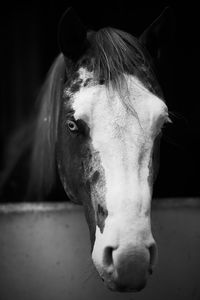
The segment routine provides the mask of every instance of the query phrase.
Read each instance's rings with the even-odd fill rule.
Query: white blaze
[[[161,129],[162,125],[167,117],[167,107],[163,101],[151,93],[133,76],[128,76],[127,80],[129,91],[130,101],[136,113],[135,115],[125,107],[119,95],[116,91],[108,91],[104,85],[91,85],[86,87],[82,87],[73,97],[72,102],[72,108],[76,111],[74,115],[75,119],[83,119],[89,126],[93,149],[99,153],[100,159],[105,175],[105,184],[104,188],[106,205],[108,212],[108,216],[105,222],[105,229],[102,234],[97,226],[96,232],[96,239],[93,254],[93,259],[99,270],[102,259],[101,249],[103,244],[125,242],[130,239],[136,240],[144,238],[145,235],[151,235],[150,222],[150,217],[151,187],[148,179],[150,171],[152,149],[155,137]]]

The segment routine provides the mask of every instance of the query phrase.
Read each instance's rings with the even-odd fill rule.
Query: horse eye
[[[78,127],[76,123],[75,122],[71,120],[67,120],[67,124],[70,131],[74,132],[78,131]]]

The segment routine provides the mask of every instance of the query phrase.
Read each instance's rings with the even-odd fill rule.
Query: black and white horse
[[[74,202],[83,205],[90,233],[92,248],[92,259],[99,274],[109,289],[119,291],[137,291],[142,289],[154,268],[157,254],[156,244],[151,231],[151,207],[152,189],[154,178],[154,158],[163,124],[169,121],[168,112],[161,89],[155,76],[154,65],[158,63],[159,53],[159,31],[167,15],[167,10],[138,38],[114,28],[104,28],[97,31],[88,31],[71,8],[64,14],[59,27],[59,41],[61,49],[61,53],[56,59],[50,71],[41,93],[40,102],[40,107],[33,132],[33,149],[31,163],[31,181],[30,190],[34,191],[41,188],[50,189],[54,182],[57,167],[64,188],[69,198]]]

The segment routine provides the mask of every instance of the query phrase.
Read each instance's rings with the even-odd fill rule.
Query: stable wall
[[[0,205],[0,300],[97,300],[118,299],[141,300],[145,299],[152,300],[183,300],[200,299],[200,199],[177,199],[175,200],[163,200],[153,205],[152,216],[152,224],[153,232],[159,248],[159,258],[157,267],[144,290],[136,294],[129,293],[123,294],[109,291],[98,277],[91,262],[89,234],[82,208],[68,204],[40,204]]]

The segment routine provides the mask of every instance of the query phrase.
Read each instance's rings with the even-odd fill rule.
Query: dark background
[[[164,134],[161,145],[161,163],[159,176],[154,189],[154,197],[195,196],[200,196],[199,179],[200,159],[199,92],[199,55],[200,51],[199,40],[199,9],[190,2],[186,5],[159,1],[158,5],[150,1],[147,4],[141,1],[134,5],[132,1],[128,2],[124,1],[117,3],[98,1],[77,3],[68,1],[43,2],[35,1],[10,1],[0,8],[0,35],[1,39],[0,56],[0,126],[1,158],[7,137],[31,115],[38,92],[48,70],[59,51],[57,43],[57,26],[60,18],[67,7],[72,5],[88,28],[97,29],[106,26],[116,27],[137,36],[161,13],[165,6],[170,5],[174,13],[174,20],[172,30],[172,36],[167,45],[167,56],[164,76],[161,83],[164,91],[173,123],[164,129]],[[5,160],[1,159],[1,168]]]

